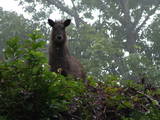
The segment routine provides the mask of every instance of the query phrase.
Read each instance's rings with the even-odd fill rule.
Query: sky
[[[21,6],[18,6],[18,1],[10,0],[1,0],[0,7],[2,7],[4,10],[9,11],[14,11],[18,13],[19,15],[22,14],[23,14],[25,18],[29,18],[29,14],[25,13]]]
[[[23,14],[24,17],[28,19],[31,19],[31,15],[29,13],[25,12],[24,11],[22,7],[23,6],[18,6],[19,3],[18,0],[14,1],[16,0],[1,0],[0,7],[3,7],[4,10],[9,11],[14,11],[18,13],[19,15],[22,14]],[[51,19],[55,20],[59,20],[63,19],[61,17],[61,13],[57,10],[58,11],[53,11],[55,12],[51,14],[50,17]],[[89,19],[85,20],[88,22],[86,23],[92,24],[94,23],[97,17],[94,16],[96,16],[100,13],[97,11],[96,11],[93,13],[94,19]],[[69,6],[72,6],[72,4],[71,0],[65,0],[65,4]],[[75,23],[73,20],[72,22],[75,24]],[[56,19],[55,17],[56,15]]]
[[[13,0],[1,0],[0,7],[3,7],[4,10],[9,11],[14,11],[18,13],[19,15],[22,14],[23,14],[25,18],[30,18],[30,15],[28,13],[24,12],[23,8],[21,7],[23,6],[18,6],[18,3],[20,2]],[[56,19],[61,19],[61,16],[60,16],[58,11],[56,11],[49,17],[53,18],[55,15],[56,13]],[[65,0],[65,1],[67,5],[71,5],[71,0]]]
[[[1,0],[0,7],[3,7],[4,10],[11,11],[15,11],[20,14],[22,14],[24,11],[23,12],[22,7],[18,6],[18,2],[13,0]]]

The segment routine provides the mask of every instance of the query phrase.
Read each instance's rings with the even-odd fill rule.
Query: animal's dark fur
[[[85,74],[83,70],[82,66],[78,60],[74,57],[69,54],[69,51],[67,45],[67,39],[65,29],[70,23],[71,19],[70,21],[69,19],[63,22],[64,21],[57,21],[55,22],[50,19],[48,21],[49,24],[52,28],[51,37],[49,45],[49,64],[51,68],[51,71],[55,72],[60,73],[65,76],[69,75],[73,76],[77,79],[83,79],[85,82],[86,84],[85,78]]]

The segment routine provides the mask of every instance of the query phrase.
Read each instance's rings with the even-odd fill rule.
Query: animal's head
[[[53,42],[60,45],[61,44],[65,43],[66,39],[66,37],[65,28],[70,25],[71,21],[72,20],[68,19],[62,22],[63,21],[54,21],[50,19],[48,19],[48,23],[52,28],[52,38]]]

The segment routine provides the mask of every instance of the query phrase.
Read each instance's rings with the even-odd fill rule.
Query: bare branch
[[[131,18],[129,14],[128,2],[130,1],[126,0],[119,0],[119,3],[122,10],[124,14],[124,18],[125,22],[130,22]]]
[[[76,27],[79,28],[79,22],[80,24],[79,19],[79,15],[75,5],[73,0],[71,0],[73,7],[73,9],[75,13],[74,19],[75,18]]]
[[[143,12],[144,8],[144,6],[141,6],[140,8],[140,12],[138,12],[138,14],[135,18],[135,20],[133,24],[134,28],[136,28],[136,26],[137,26],[139,22],[142,17]]]
[[[145,19],[139,26],[136,30],[136,32],[139,32],[140,30],[146,23],[153,14],[155,14],[155,13],[159,6],[157,5],[156,7],[149,12]]]
[[[56,7],[62,11],[66,12],[67,14],[73,17],[77,17],[77,14],[76,16],[75,11],[74,13],[72,9],[70,9],[58,0],[47,0],[48,3],[55,6]],[[82,18],[81,19],[78,15],[79,22],[84,23],[85,23]]]

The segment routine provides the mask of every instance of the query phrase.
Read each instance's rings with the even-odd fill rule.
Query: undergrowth
[[[127,81],[123,84],[121,84],[120,79],[113,75],[108,75],[106,81],[101,82],[97,82],[90,76],[87,78],[89,82],[86,87],[80,80],[78,81],[74,80],[71,76],[67,77],[49,71],[49,67],[47,63],[47,58],[42,51],[46,43],[43,39],[43,36],[37,32],[33,32],[33,34],[30,34],[28,40],[22,40],[18,37],[8,40],[6,48],[4,52],[4,60],[0,62],[0,120],[68,120],[134,120],[160,120],[160,107],[159,103],[160,97],[160,88],[147,88],[143,85],[134,83],[133,81]]]

